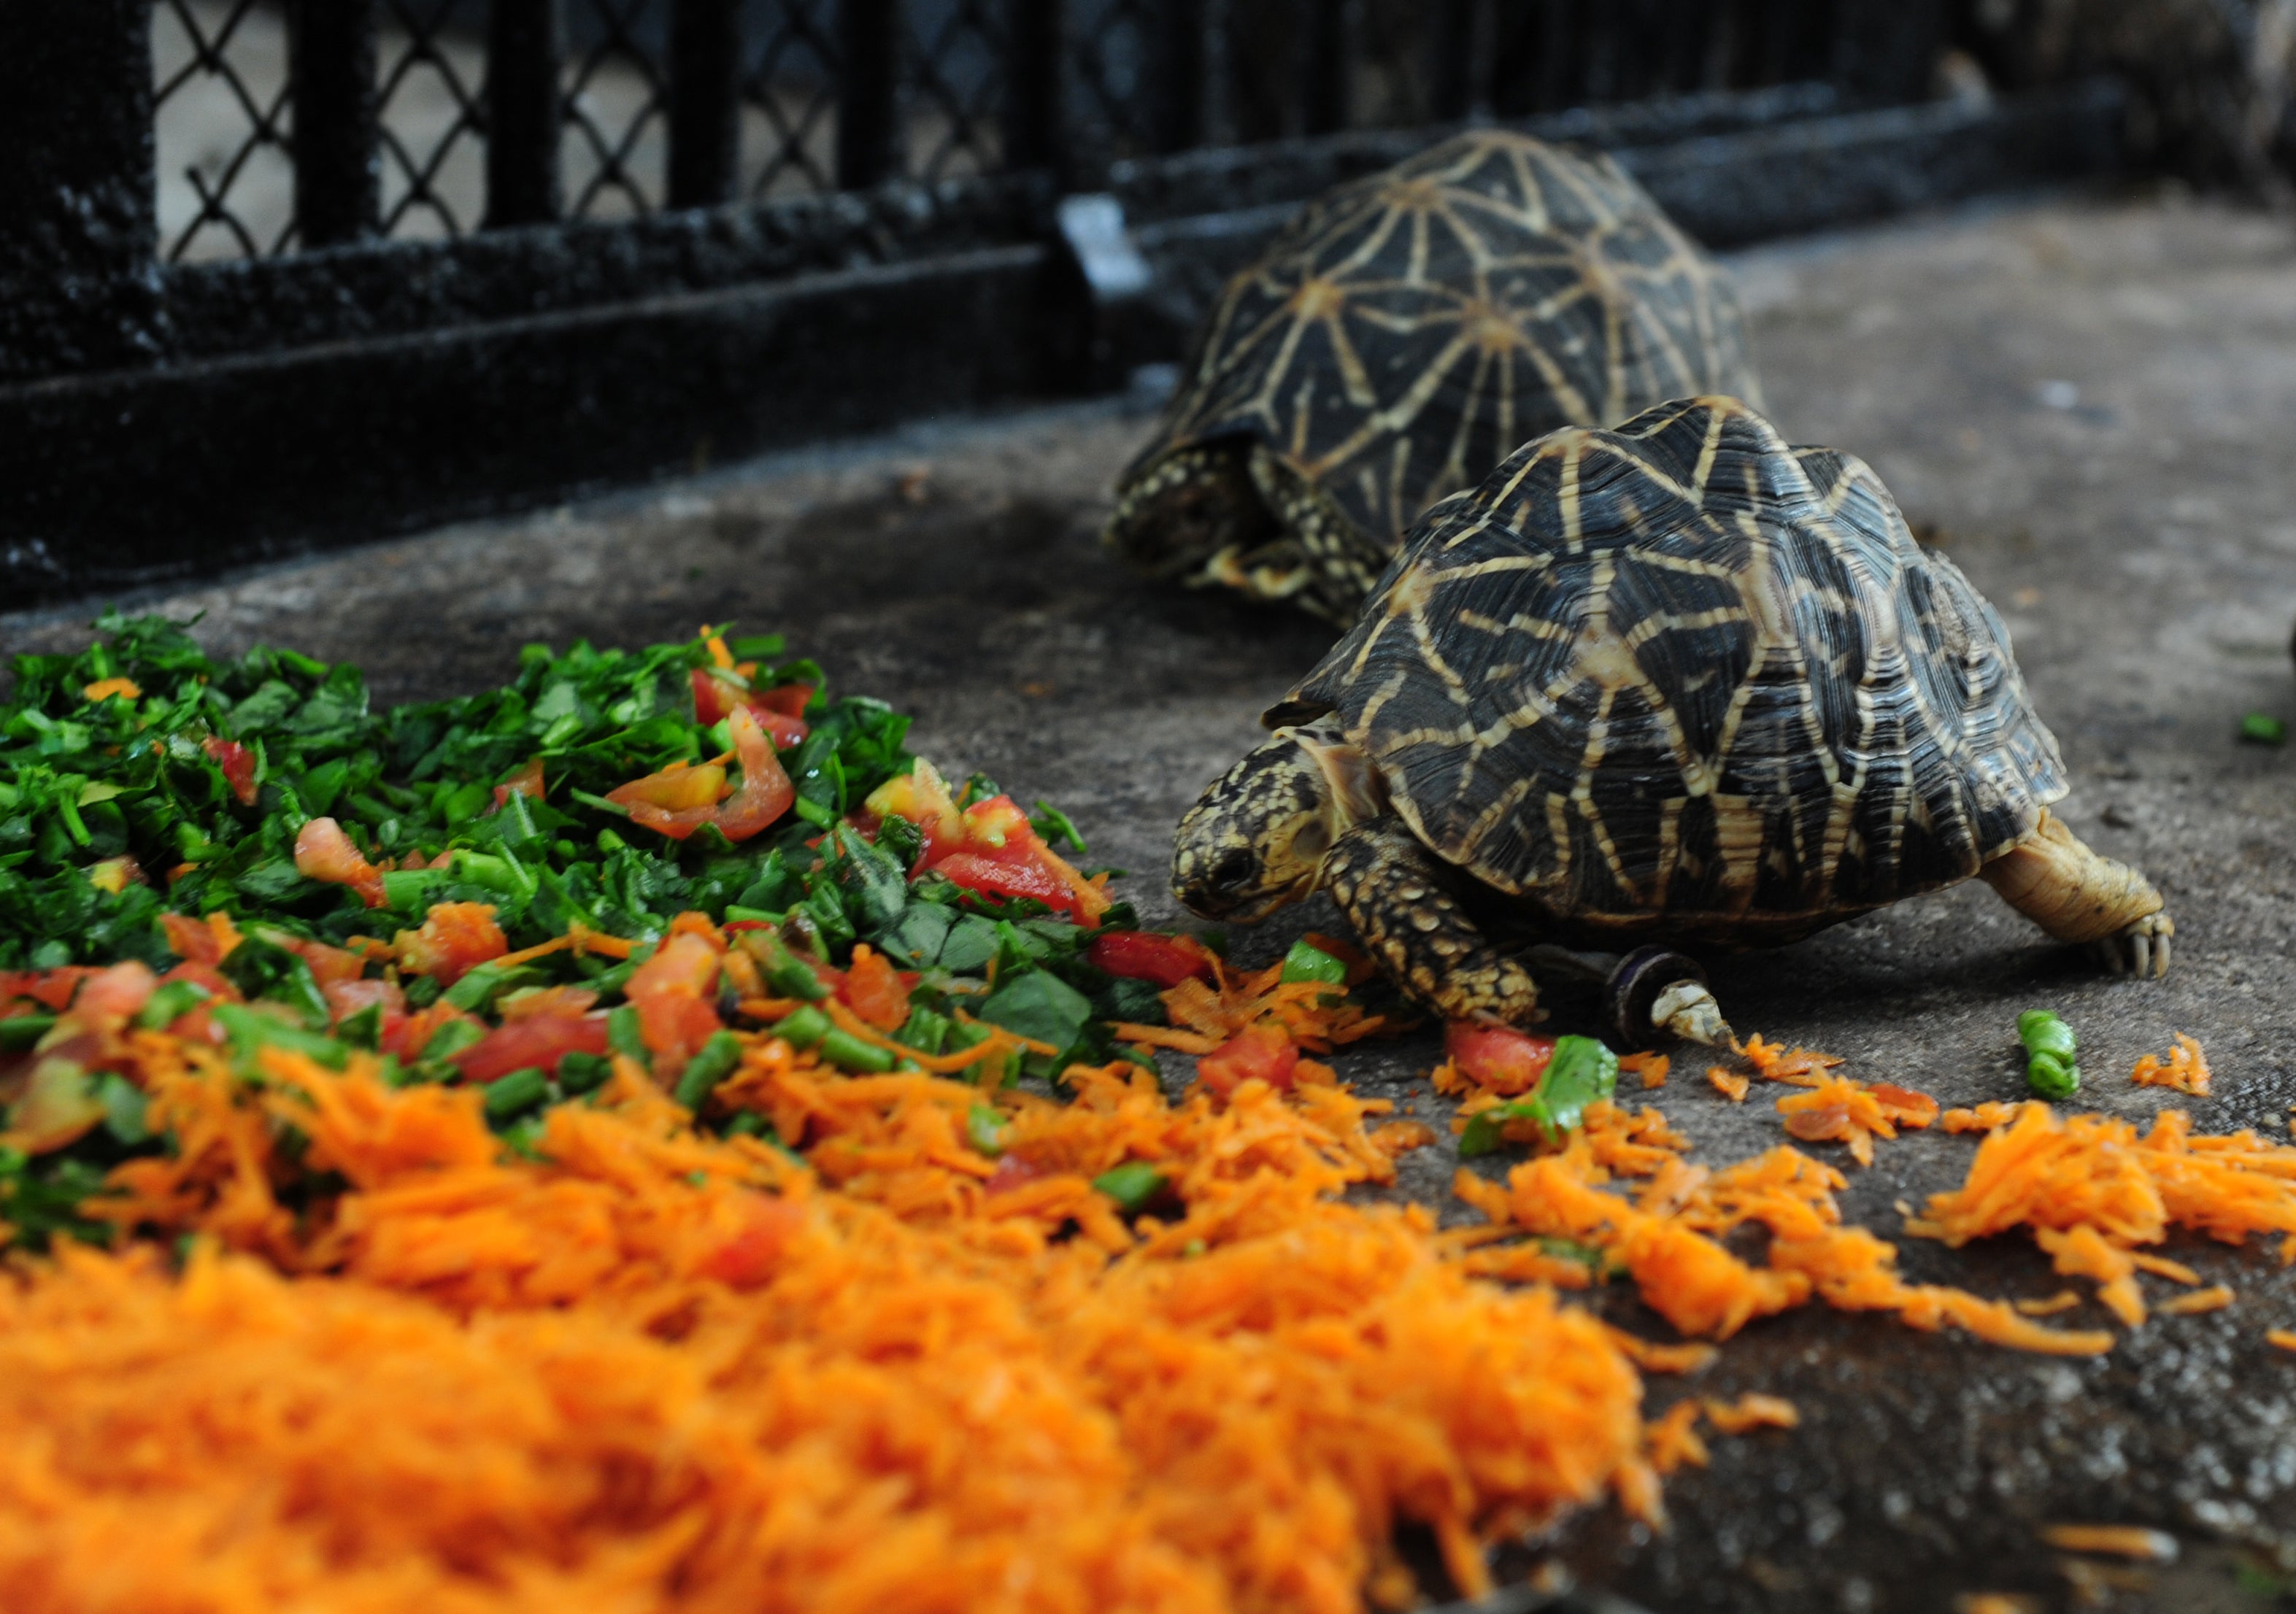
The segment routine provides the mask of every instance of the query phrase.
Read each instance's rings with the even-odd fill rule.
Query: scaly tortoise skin
[[[1343,625],[1350,621],[1403,535],[1431,501],[1476,483],[1514,447],[1561,426],[1613,424],[1667,398],[1719,392],[1759,402],[1739,303],[1727,277],[1609,157],[1583,157],[1516,134],[1489,129],[1464,135],[1310,203],[1259,258],[1227,283],[1154,438],[1121,477],[1107,542],[1146,570],[1292,603]]]
[[[2046,808],[2069,790],[2055,741],[2033,709],[1999,619],[1949,560],[1916,545],[1889,492],[1862,461],[1829,448],[1792,447],[1742,401],[1709,397],[1661,405],[1614,430],[1562,430],[1517,451],[1480,485],[1431,511],[1352,629],[1266,719],[1277,733],[1214,784],[1179,826],[1173,887],[1201,914],[1250,918],[1327,888],[1374,954],[1414,995],[1451,1015],[1537,1020],[1538,987],[1493,930],[1579,942],[1784,943],[1875,907],[1978,874],[2058,939],[2102,944],[2114,967],[2164,972],[2173,928],[2144,876],[2087,849]]]

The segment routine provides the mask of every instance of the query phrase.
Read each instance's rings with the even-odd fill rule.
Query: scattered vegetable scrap
[[[2020,1106],[2013,1102],[1987,1101],[1972,1108],[1956,1108],[1944,1111],[1940,1124],[1946,1132],[1956,1134],[1975,1131],[1991,1131],[2011,1124],[2018,1116]]]
[[[1709,1083],[1718,1092],[1734,1102],[1743,1103],[1750,1087],[1750,1078],[1746,1076],[1735,1074],[1720,1066],[1709,1067],[1707,1073]]]
[[[2130,1075],[2136,1085],[2164,1086],[2189,1095],[2206,1096],[2210,1094],[2210,1070],[2197,1040],[2181,1033],[2172,1035],[2172,1049],[2166,1061],[2150,1053],[2139,1057]]]
[[[2296,1330],[2276,1329],[2267,1331],[2266,1338],[2271,1345],[2283,1349],[2296,1351]]]
[[[1786,1116],[1787,1133],[1802,1141],[1839,1141],[1845,1143],[1860,1166],[1872,1165],[1874,1138],[1896,1139],[1898,1125],[1924,1129],[1937,1118],[1940,1106],[1930,1095],[1889,1084],[1869,1085],[1849,1078],[1829,1077],[1807,1091],[1778,1100],[1776,1108]]]
[[[2053,1011],[2035,1010],[2020,1013],[2017,1022],[2018,1035],[2028,1057],[2027,1077],[2030,1088],[2038,1097],[2054,1100],[2070,1097],[2080,1086],[2080,1074],[2077,1061],[2077,1040],[2070,1028]]]
[[[2072,1290],[2060,1290],[2048,1298],[2020,1300],[2013,1303],[2016,1310],[2021,1315],[2030,1317],[2041,1317],[2055,1315],[2079,1307],[2081,1303],[2080,1296]]]
[[[1758,1393],[1747,1393],[1732,1404],[1708,1397],[1702,1403],[1707,1417],[1719,1431],[1726,1435],[1735,1435],[1763,1428],[1792,1429],[1800,1426],[1800,1413],[1792,1403],[1784,1398]]]
[[[1520,1127],[1543,1143],[1554,1143],[1580,1127],[1590,1106],[1610,1099],[1615,1091],[1620,1068],[1617,1057],[1601,1043],[1583,1036],[1567,1036],[1554,1039],[1531,1038],[1506,1030],[1476,1031],[1478,1041],[1505,1037],[1531,1046],[1521,1056],[1491,1061],[1504,1066],[1510,1079],[1524,1069],[1535,1070],[1535,1087],[1518,1097],[1488,1104],[1472,1100],[1461,1107],[1460,1157],[1470,1158],[1495,1151],[1504,1140],[1528,1141]],[[1470,1052],[1464,1061],[1455,1054],[1454,1062],[1472,1071],[1480,1061],[1480,1054]]]
[[[2135,1282],[2136,1246],[2160,1243],[2175,1226],[2237,1245],[2250,1233],[2296,1234],[2296,1147],[2268,1142],[2250,1132],[2218,1136],[2195,1135],[2182,1112],[2162,1111],[2146,1134],[2127,1121],[2102,1116],[2059,1116],[2045,1104],[2028,1101],[2010,1125],[1995,1129],[1980,1143],[1960,1189],[1931,1196],[1923,1217],[1907,1222],[1907,1232],[1956,1245],[2026,1225],[2062,1274],[2091,1277],[2100,1283],[2099,1298],[2133,1327],[2145,1314]]]
[[[2225,1285],[2216,1285],[2172,1298],[2160,1304],[2157,1309],[2164,1315],[2196,1315],[2223,1309],[2234,1304],[2236,1299],[2235,1291]]]
[[[1656,1089],[1665,1086],[1669,1071],[1669,1061],[1668,1055],[1646,1052],[1620,1057],[1620,1072],[1636,1075],[1644,1090]]]
[[[1740,1053],[1754,1072],[1764,1079],[1805,1087],[1815,1086],[1822,1080],[1824,1072],[1844,1062],[1837,1057],[1799,1047],[1784,1051],[1757,1034],[1749,1039]]]
[[[1685,1333],[1726,1340],[1755,1318],[1802,1305],[1815,1296],[1845,1310],[1891,1310],[1913,1326],[1932,1331],[1950,1322],[1997,1344],[2056,1354],[2096,1355],[2111,1347],[2110,1333],[2049,1331],[2019,1315],[2010,1305],[1936,1285],[1907,1285],[1892,1272],[1896,1249],[1864,1229],[1842,1226],[1833,1193],[1846,1183],[1840,1174],[1786,1145],[1718,1171],[1687,1165],[1674,1150],[1642,1148],[1631,1154],[1597,1141],[1616,1135],[1620,1111],[1608,1102],[1589,1107],[1582,1133],[1562,1148],[1515,1167],[1503,1186],[1461,1171],[1453,1192],[1494,1222],[1538,1239],[1564,1239],[1613,1253],[1636,1282],[1644,1301]],[[1767,1266],[1752,1266],[1719,1241],[1749,1222],[1762,1225],[1772,1234]],[[1647,1179],[1636,1199],[1604,1190],[1617,1176]]]
[[[2115,1556],[2160,1563],[2174,1563],[2180,1554],[2177,1538],[2163,1531],[2132,1526],[2083,1524],[2062,1524],[2046,1527],[2040,1533],[2045,1543],[2061,1551]]]

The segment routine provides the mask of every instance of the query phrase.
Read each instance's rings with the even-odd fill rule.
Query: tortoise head
[[[1215,556],[1249,549],[1276,534],[1276,522],[1250,476],[1250,447],[1242,440],[1226,440],[1185,447],[1163,455],[1119,489],[1116,507],[1103,530],[1103,541],[1131,565],[1159,578],[1195,577]]]
[[[1375,774],[1361,750],[1327,725],[1277,729],[1272,738],[1246,755],[1207,790],[1177,826],[1171,886],[1182,904],[1201,917],[1251,922],[1312,893],[1322,884],[1324,859],[1336,840],[1352,826],[1385,810]]]

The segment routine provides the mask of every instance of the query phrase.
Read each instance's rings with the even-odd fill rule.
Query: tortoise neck
[[[1317,724],[1299,726],[1291,732],[1293,741],[1313,761],[1324,783],[1331,805],[1332,840],[1365,823],[1388,815],[1391,810],[1384,782],[1362,749],[1349,741],[1333,725]]]

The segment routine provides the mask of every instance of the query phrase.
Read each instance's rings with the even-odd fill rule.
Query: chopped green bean
[[[711,1036],[692,1057],[678,1079],[675,1095],[688,1110],[698,1110],[713,1089],[740,1064],[742,1045],[732,1032],[721,1031]]]
[[[1118,1166],[1095,1178],[1092,1187],[1111,1199],[1124,1214],[1135,1214],[1147,1207],[1168,1185],[1168,1179],[1156,1167],[1146,1162],[1132,1161]]]

